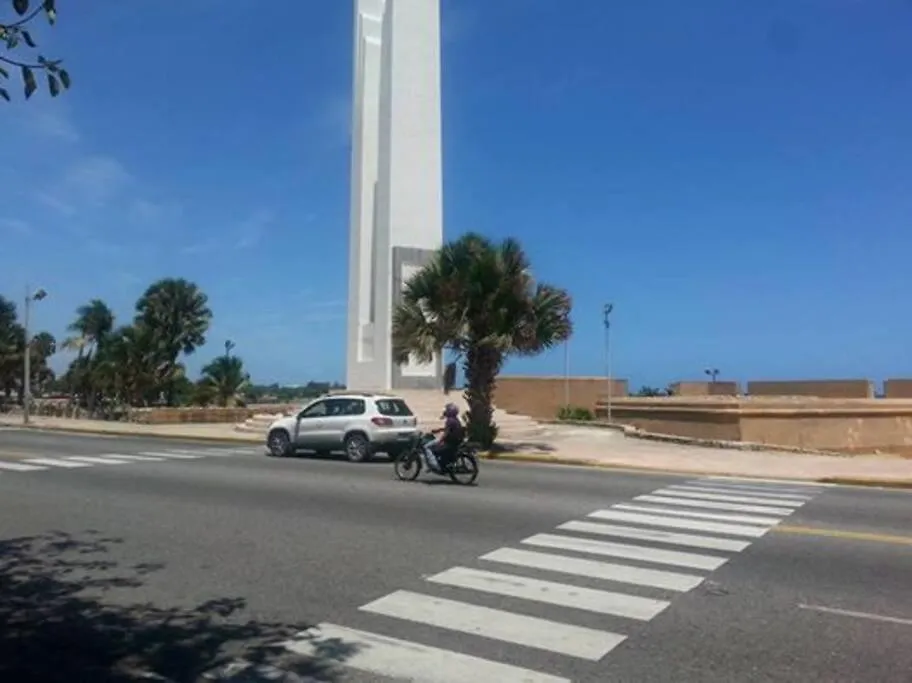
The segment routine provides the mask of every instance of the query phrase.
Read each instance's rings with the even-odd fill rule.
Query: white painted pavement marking
[[[722,488],[734,492],[747,493],[752,495],[757,494],[787,494],[804,496],[811,498],[823,492],[819,489],[775,487],[762,484],[754,485],[740,484],[732,482],[720,481],[709,481],[697,480],[685,482],[685,485],[692,486],[699,486],[704,487],[709,486]]]
[[[703,479],[714,481],[726,481],[750,483],[762,483],[783,486],[792,486],[824,488],[834,487],[833,484],[804,480],[782,479],[770,479],[717,475],[715,476],[708,476]]]
[[[455,567],[428,578],[429,582],[544,603],[643,621],[649,621],[669,606],[670,602],[619,593],[574,586],[573,585],[463,567]]]
[[[661,489],[653,492],[654,495],[672,496],[680,498],[699,500],[707,500],[738,503],[767,505],[788,506],[796,509],[804,505],[806,501],[785,500],[777,499],[773,500],[759,497],[740,495],[726,495],[710,493],[696,493],[688,491],[683,491],[667,489]]]
[[[837,615],[864,619],[908,626],[912,626],[912,619],[908,619],[872,613],[846,610],[821,606],[804,604],[799,604],[798,607],[802,609]]]
[[[304,657],[319,657],[325,659],[327,652],[352,650],[351,654],[340,655],[340,665],[356,670],[393,679],[429,683],[464,683],[468,681],[507,683],[572,683],[569,679],[536,672],[531,670],[372,633],[324,623],[309,631],[306,638],[285,643],[288,650]]]
[[[681,566],[712,571],[725,564],[728,558],[647,547],[615,543],[548,534],[536,534],[520,542],[530,545],[608,556]]]
[[[652,514],[665,514],[680,518],[705,519],[768,526],[774,526],[781,522],[781,518],[718,513],[700,512],[648,505],[624,504],[616,504],[611,507],[614,509],[644,512]]]
[[[634,500],[659,504],[701,508],[738,512],[761,513],[769,514],[788,515],[794,511],[790,508],[771,507],[707,501],[698,501],[682,498],[651,495],[642,495],[634,498]]]
[[[68,456],[64,459],[72,461],[104,465],[109,465],[130,464],[129,461],[122,459],[116,459],[112,457],[75,456]]]
[[[740,552],[749,546],[750,542],[671,532],[660,530],[639,528],[580,521],[571,521],[558,526],[557,530],[572,531],[631,539],[733,552]]]
[[[778,499],[806,501],[810,501],[812,496],[788,493],[768,492],[764,490],[760,490],[756,491],[752,490],[738,489],[727,487],[719,487],[705,486],[693,484],[685,484],[683,485],[671,485],[666,488],[671,490],[710,493],[733,494],[747,494],[753,496],[760,496],[767,499]]]
[[[177,459],[200,459],[206,456],[201,455],[188,455],[169,452],[141,452],[141,455],[160,458]]]
[[[367,612],[411,621],[451,630],[593,661],[599,660],[627,638],[622,635],[553,621],[426,595],[400,590],[365,605],[359,609]]]
[[[62,459],[46,458],[35,458],[26,460],[23,462],[51,467],[70,468],[76,468],[91,467],[91,464],[68,461]]]
[[[703,576],[660,570],[641,568],[592,560],[510,548],[501,548],[480,557],[481,560],[595,579],[681,592],[687,592],[703,582]]]
[[[163,458],[121,454],[107,454],[102,457],[110,457],[123,460],[142,462],[161,462],[165,460]]]
[[[768,532],[768,525],[764,527],[688,519],[651,514],[645,514],[613,510],[601,510],[591,513],[587,516],[595,519],[617,521],[623,521],[650,526],[658,526],[670,528],[695,530],[728,535],[760,538]],[[662,512],[661,508],[657,512]]]
[[[0,470],[19,472],[39,471],[47,469],[46,467],[35,465],[31,465],[13,462],[4,461],[0,461]]]

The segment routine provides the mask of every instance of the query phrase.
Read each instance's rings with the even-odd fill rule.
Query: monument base
[[[392,251],[392,271],[393,277],[391,306],[393,311],[402,301],[403,289],[409,280],[435,257],[438,250],[409,247],[393,246]],[[443,391],[443,362],[439,354],[430,364],[411,362],[403,365],[393,364],[391,370],[391,389],[430,389]]]

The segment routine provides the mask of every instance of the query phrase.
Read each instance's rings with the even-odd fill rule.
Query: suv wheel
[[[363,462],[369,460],[371,455],[371,447],[370,443],[365,435],[361,433],[352,433],[345,437],[344,446],[347,459],[351,462]]]
[[[286,431],[282,429],[277,429],[270,433],[267,441],[267,445],[270,455],[277,457],[286,457],[292,454],[291,442],[290,437]]]

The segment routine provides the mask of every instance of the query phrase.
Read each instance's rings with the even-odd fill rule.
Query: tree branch
[[[40,12],[44,11],[44,3],[42,3],[26,16],[19,20],[9,24],[0,24],[0,29],[18,28],[26,24],[37,16]]]
[[[33,64],[21,62],[0,55],[0,61],[16,67],[22,67],[34,69],[46,69],[47,65],[38,63]]]

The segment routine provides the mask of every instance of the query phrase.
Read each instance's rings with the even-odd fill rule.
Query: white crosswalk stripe
[[[750,546],[749,542],[656,530],[580,521],[571,521],[558,526],[557,530],[570,531],[639,540],[650,541],[668,544],[689,546],[717,550],[739,552]]]
[[[318,658],[340,646],[352,649],[352,654],[344,659],[345,666],[360,671],[397,680],[420,681],[424,683],[465,683],[469,682],[514,683],[571,683],[570,679],[555,676],[480,658],[373,633],[327,624],[321,624],[303,637],[287,643],[288,650],[305,657]]]
[[[781,515],[791,514],[792,508],[766,507],[766,506],[689,500],[685,498],[649,494],[635,497],[633,500],[670,505],[742,512]]]
[[[551,652],[593,661],[597,661],[626,639],[624,635],[514,613],[408,591],[400,590],[360,607],[362,611],[411,621]]]
[[[797,501],[793,500],[771,499],[761,497],[741,495],[731,495],[685,491],[666,489],[661,489],[655,492],[658,495],[672,496],[680,498],[751,504],[790,506],[794,508],[801,507],[806,501],[801,500]]]
[[[251,454],[255,452],[252,448],[227,448],[187,449],[164,449],[160,451],[148,451],[137,454],[117,453],[102,453],[70,456],[51,454],[15,461],[0,460],[0,472],[9,472],[20,473],[46,471],[56,469],[77,469],[108,465],[146,463],[161,463],[169,460],[184,461],[197,460],[206,458],[231,457],[243,454]]]
[[[682,518],[678,516],[665,516],[661,512],[670,512],[660,509],[650,510],[650,514],[623,511],[617,505],[615,510],[601,510],[590,513],[589,517],[600,520],[623,521],[649,526],[658,526],[677,529],[683,529],[735,536],[759,538],[767,533],[767,527],[708,521],[698,519]]]
[[[52,458],[34,458],[23,461],[23,462],[50,467],[71,468],[78,468],[91,467],[91,464]]]
[[[760,496],[766,499],[780,499],[806,501],[810,500],[811,496],[792,493],[785,493],[761,491],[746,489],[737,489],[726,487],[720,487],[689,485],[669,485],[666,490],[697,492],[700,493],[745,494],[755,496]]]
[[[450,633],[464,633],[487,640],[597,663],[626,639],[632,621],[647,622],[674,607],[669,595],[685,593],[699,586],[707,577],[822,492],[792,486],[790,490],[749,481],[750,489],[734,488],[726,481],[703,478],[667,487],[560,524],[553,533],[539,533],[518,541],[522,548],[501,547],[478,557],[481,567],[455,566],[425,578],[421,591],[397,590],[358,608],[382,626],[365,631],[328,623],[286,645],[290,651],[309,656],[318,655],[322,643],[334,639],[357,649],[341,666],[379,676],[432,683],[473,683],[483,680],[523,683],[569,683],[560,670],[544,671],[540,665],[527,669],[462,652],[395,637],[395,629],[410,624],[412,633],[441,630],[443,639],[463,643],[462,649],[473,649],[472,641],[456,640]],[[516,600],[559,609],[563,618],[553,620],[507,610]],[[572,614],[596,613],[611,619],[609,628],[594,629],[573,624]],[[646,589],[669,592],[662,596],[636,594]],[[458,592],[444,598],[433,594],[434,589]],[[642,564],[671,565],[672,569],[647,567]],[[633,541],[629,543],[615,542],[612,538]],[[479,603],[492,602],[497,608]]]
[[[573,586],[567,584],[463,567],[454,567],[431,577],[426,580],[435,583],[541,602],[644,621],[652,619],[669,605],[668,601],[643,598],[619,593]]]

